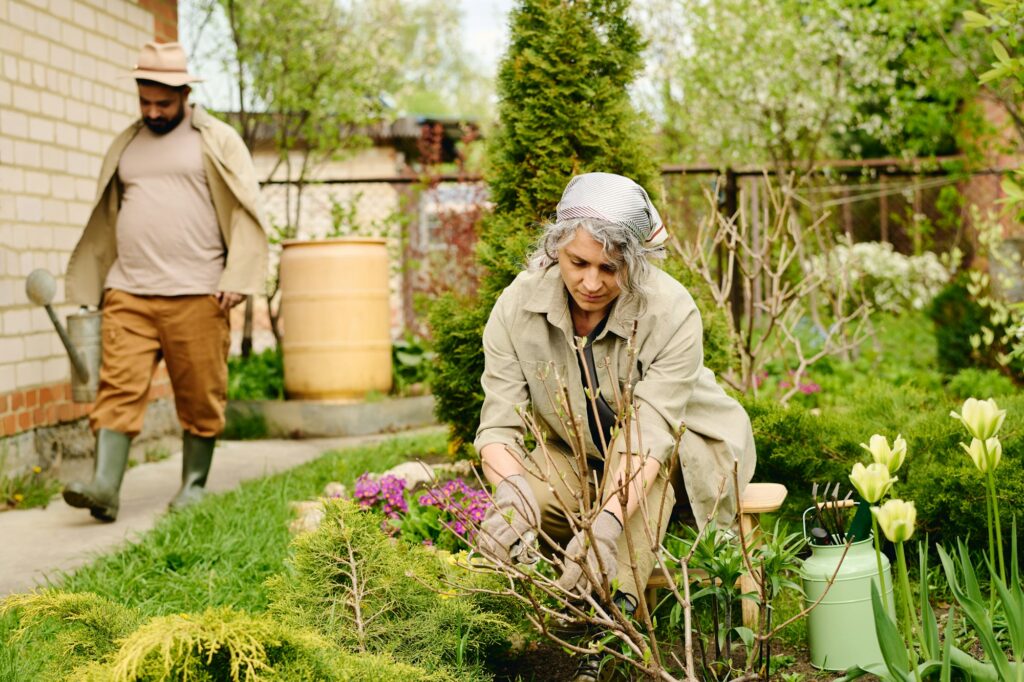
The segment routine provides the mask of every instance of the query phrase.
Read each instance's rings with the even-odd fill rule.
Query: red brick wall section
[[[15,391],[0,396],[0,437],[13,435],[39,427],[51,426],[64,422],[73,421],[88,415],[93,404],[76,403],[71,400],[71,383],[60,383],[51,385]],[[150,392],[149,400],[168,397],[174,395],[165,369],[162,364],[154,377]]]
[[[154,18],[154,39],[159,42],[173,42],[178,40],[178,13],[177,0],[139,0],[139,5],[144,9],[151,12]]]

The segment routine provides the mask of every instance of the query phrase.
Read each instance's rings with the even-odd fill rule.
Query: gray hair
[[[558,261],[558,251],[573,240],[578,230],[583,229],[602,245],[604,254],[616,270],[616,278],[624,294],[636,296],[645,304],[647,291],[642,283],[647,279],[651,265],[648,260],[665,258],[665,249],[662,245],[652,248],[645,247],[635,230],[624,224],[591,218],[552,221],[545,225],[543,232],[528,260],[528,269],[532,271],[548,269]]]

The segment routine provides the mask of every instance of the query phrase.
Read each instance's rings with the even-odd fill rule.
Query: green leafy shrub
[[[989,309],[981,305],[970,290],[971,282],[968,271],[961,273],[937,295],[928,311],[934,325],[934,331],[938,354],[939,369],[946,374],[953,375],[965,368],[984,368],[1000,370],[1015,378],[1024,377],[1024,360],[1015,357],[1005,368],[998,360],[999,355],[1008,351],[999,341],[1007,336],[1007,325],[993,317]],[[972,344],[972,338],[983,339],[990,335],[994,341]]]
[[[916,502],[921,527],[936,542],[954,547],[956,537],[968,539],[971,546],[980,549],[986,545],[985,492],[984,478],[958,443],[970,440],[957,420],[950,418],[946,406],[938,406],[920,417],[908,436],[907,472],[896,485],[900,495]],[[998,398],[999,407],[1008,411],[999,435],[1003,449],[1003,462],[998,469],[997,490],[1001,512],[1005,518],[1024,518],[1024,394]],[[958,411],[961,405],[957,401],[952,407]],[[1004,526],[1004,534],[1010,530]]]
[[[436,356],[426,339],[410,335],[406,336],[393,342],[392,347],[392,364],[393,392],[400,395],[406,395],[417,386],[422,393],[431,384],[434,363]]]
[[[861,455],[856,432],[848,432],[842,420],[826,416],[817,416],[805,408],[795,405],[784,407],[774,400],[744,400],[744,406],[751,418],[757,449],[755,480],[785,483],[789,492],[786,505],[787,514],[795,519],[809,504],[811,487],[815,482],[842,480],[854,461]]]
[[[480,673],[489,650],[504,647],[513,631],[512,620],[495,608],[500,605],[472,596],[450,594],[445,565],[434,551],[394,541],[382,532],[383,515],[363,510],[348,501],[334,500],[325,504],[325,518],[317,531],[296,538],[288,572],[270,579],[271,613],[282,622],[312,629],[343,649],[388,654],[398,660],[432,670],[453,670],[466,675]]]
[[[1018,390],[1011,379],[996,370],[972,368],[965,368],[956,373],[947,384],[947,389],[953,397],[962,400],[972,397],[983,396],[996,398],[996,397],[1013,395]]]
[[[283,358],[280,349],[276,347],[267,349],[260,353],[255,353],[246,358],[238,356],[228,357],[228,400],[280,400],[284,398]]]
[[[846,408],[825,410],[820,415],[796,404],[785,408],[770,400],[749,400],[744,403],[753,424],[758,458],[755,479],[785,483],[790,493],[783,514],[794,520],[810,503],[811,485],[829,481],[846,483],[853,464],[869,457],[859,446],[877,432],[892,438],[901,433],[908,443],[908,455],[895,486],[895,495],[916,501],[921,528],[939,542],[950,542],[957,536],[969,536],[972,546],[982,547],[986,540],[986,528],[983,480],[959,445],[964,438],[961,425],[948,414],[960,405],[940,392],[918,390],[877,381],[867,382],[849,396]],[[1024,395],[1000,399],[1000,407],[1009,411],[1001,434],[1005,463],[1000,469],[1000,505],[1007,517],[1016,514],[1024,519]]]
[[[479,302],[460,299],[452,295],[446,295],[439,298],[430,311],[430,325],[435,331],[435,348],[437,355],[434,371],[433,391],[436,402],[436,416],[449,425],[449,438],[453,451],[472,457],[470,445],[474,439],[483,397],[480,379],[483,373],[482,333],[491,309]]]

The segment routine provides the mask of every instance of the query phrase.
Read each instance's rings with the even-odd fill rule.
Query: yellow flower
[[[25,499],[24,498],[23,494],[17,493],[13,495],[13,499],[15,503],[19,503],[23,501]]]
[[[961,441],[960,445],[970,457],[980,472],[987,473],[994,470],[999,464],[1001,460],[1002,450],[1001,442],[998,438],[992,437],[983,442],[977,438],[972,439],[970,447]]]
[[[891,447],[886,437],[876,433],[870,439],[868,444],[860,443],[861,447],[870,452],[875,463],[884,464],[892,474],[901,467],[907,452],[907,444],[901,435],[897,436]]]
[[[894,543],[904,542],[910,539],[914,532],[916,520],[916,508],[914,502],[897,499],[891,499],[880,507],[872,507],[871,510],[886,537]]]
[[[854,466],[849,477],[851,482],[865,501],[872,504],[878,502],[889,490],[898,477],[891,477],[887,465],[879,463],[873,463],[865,467],[862,463],[857,462]]]
[[[32,470],[34,472],[33,473],[37,474],[41,473],[42,470],[40,466],[34,466]]]
[[[993,398],[983,401],[972,398],[968,398],[964,403],[959,414],[952,410],[950,416],[961,421],[974,438],[985,440],[991,438],[997,434],[1005,418],[1006,410],[1000,410]]]

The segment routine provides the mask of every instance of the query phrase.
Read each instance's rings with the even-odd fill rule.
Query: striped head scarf
[[[643,188],[632,180],[620,175],[596,172],[579,175],[572,178],[565,189],[556,209],[558,221],[591,218],[615,223],[626,227],[636,234],[645,248],[659,247],[668,236],[660,216]]]

